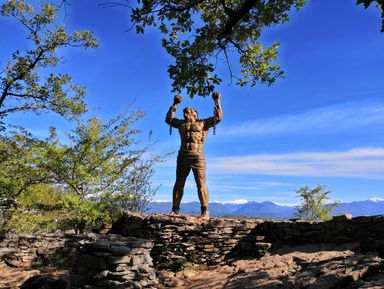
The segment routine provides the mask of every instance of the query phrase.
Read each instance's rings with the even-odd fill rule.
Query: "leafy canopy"
[[[301,199],[302,203],[298,207],[295,216],[303,219],[309,221],[325,221],[331,219],[332,216],[331,213],[334,210],[338,203],[337,201],[330,201],[329,195],[333,192],[325,190],[325,186],[318,186],[312,189],[307,186],[302,187],[296,191],[297,196]]]
[[[197,95],[206,96],[213,92],[215,86],[222,81],[215,72],[217,61],[227,62],[231,77],[237,84],[242,86],[249,85],[253,86],[259,83],[273,84],[277,77],[281,76],[282,72],[278,64],[274,63],[277,56],[277,49],[280,43],[274,43],[267,47],[262,44],[259,39],[264,28],[283,23],[289,21],[289,11],[293,8],[301,8],[306,0],[271,0],[267,1],[253,0],[222,0],[218,1],[204,0],[181,1],[171,0],[137,0],[136,7],[116,2],[106,2],[103,6],[111,6],[122,5],[131,8],[131,19],[137,33],[143,33],[148,26],[153,26],[159,29],[164,36],[161,44],[174,59],[174,63],[169,66],[168,71],[172,81],[173,92],[179,92],[185,88],[190,97]],[[235,55],[241,67],[239,74],[233,70],[230,60]]]
[[[168,0],[138,0],[126,2],[111,1],[101,4],[105,7],[124,6],[130,9],[132,26],[140,34],[151,26],[159,29],[163,36],[162,45],[175,61],[169,65],[168,72],[172,82],[173,92],[180,93],[184,88],[192,99],[195,95],[208,96],[222,80],[216,72],[218,68],[217,63],[227,63],[231,81],[235,80],[237,85],[244,86],[253,86],[260,82],[269,85],[274,83],[278,77],[282,76],[283,72],[276,61],[279,41],[268,45],[261,43],[260,38],[264,29],[271,26],[283,24],[289,20],[292,10],[302,8],[306,1],[302,0],[194,0],[188,1]],[[357,4],[364,3],[366,8],[373,2],[377,2],[380,7],[384,7],[383,0],[357,0]]]
[[[65,26],[55,24],[58,7],[52,4],[41,4],[38,12],[24,0],[9,0],[1,6],[1,16],[15,18],[28,32],[28,38],[31,48],[24,51],[16,50],[4,68],[0,69],[0,119],[11,113],[22,111],[31,111],[37,114],[50,111],[71,119],[86,111],[86,106],[83,100],[85,96],[84,88],[77,84],[73,83],[70,75],[52,72],[54,67],[58,65],[60,59],[57,54],[57,49],[65,47],[72,47],[95,48],[98,44],[90,31],[76,31],[72,33],[65,32]]]

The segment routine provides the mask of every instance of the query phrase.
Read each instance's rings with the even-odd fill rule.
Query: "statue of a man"
[[[181,144],[177,159],[176,180],[173,190],[173,205],[171,214],[178,214],[180,209],[180,205],[183,194],[186,179],[192,169],[196,183],[201,207],[201,218],[209,219],[208,201],[209,203],[208,189],[206,183],[206,163],[204,155],[204,143],[210,127],[216,127],[214,126],[222,120],[222,111],[220,101],[220,93],[215,92],[211,95],[215,103],[214,110],[214,116],[206,119],[198,119],[197,111],[191,107],[187,107],[183,109],[184,121],[174,117],[176,109],[183,99],[178,95],[174,96],[174,101],[167,114],[165,120],[170,126],[178,129],[181,139]]]

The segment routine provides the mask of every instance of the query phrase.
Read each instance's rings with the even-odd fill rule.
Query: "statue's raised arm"
[[[214,92],[212,95],[215,105],[214,108],[214,113],[213,117],[208,118],[204,120],[204,126],[205,128],[209,128],[214,126],[222,120],[222,110],[220,101],[221,97],[220,93],[218,92]]]
[[[176,95],[174,98],[173,104],[172,105],[169,109],[166,115],[165,122],[172,127],[177,128],[178,128],[181,122],[182,122],[181,120],[174,117],[176,109],[181,102],[182,101],[182,97],[180,95]]]

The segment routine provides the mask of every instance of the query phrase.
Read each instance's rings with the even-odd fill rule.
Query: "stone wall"
[[[96,289],[109,288],[154,288],[157,283],[150,252],[154,244],[147,240],[139,238],[97,234],[93,233],[86,235],[66,235],[59,233],[53,234],[40,234],[36,235],[24,234],[6,234],[0,241],[0,263],[14,269],[18,268],[21,272],[34,274],[24,274],[27,278],[17,278],[19,286],[30,277],[36,275],[37,279],[28,283],[44,282],[48,280],[45,275],[38,276],[40,271],[29,269],[34,268],[40,269],[49,266],[71,269],[70,276],[72,288],[92,288]],[[30,288],[41,288],[36,285]],[[63,278],[63,284],[67,284]]]
[[[130,237],[124,237],[116,235],[109,235],[107,236],[101,236],[97,241],[85,244],[80,248],[75,257],[73,264],[71,278],[71,284],[73,288],[91,288],[95,289],[110,288],[154,288],[158,284],[150,253],[154,243],[147,240]]]
[[[384,215],[378,216],[366,216],[353,218],[349,214],[334,217],[332,220],[325,222],[306,222],[297,220],[295,221],[268,221],[261,224],[250,233],[254,235],[264,235],[266,241],[276,245],[281,244],[296,244],[319,243],[328,243],[339,244],[355,242],[359,242],[361,250],[368,251],[377,251],[384,254]]]
[[[331,243],[338,244],[354,242],[361,243],[358,247],[364,250],[384,252],[384,216],[362,217],[351,218],[351,216],[345,215],[336,217],[330,221],[324,222],[306,222],[298,220],[286,220],[282,221],[276,220],[248,219],[212,219],[208,221],[202,221],[194,217],[180,216],[176,217],[167,215],[151,214],[131,214],[123,216],[111,229],[111,233],[150,239],[155,244],[151,254],[156,264],[166,267],[171,266],[182,258],[194,264],[223,264],[227,260],[238,255],[261,255],[273,245],[290,244],[321,243]]]
[[[81,242],[91,241],[91,236],[65,235],[60,233],[31,235],[29,234],[17,234],[11,233],[6,235],[5,235],[0,243],[0,259],[2,260],[10,266],[23,268],[27,268],[43,264],[36,264],[39,262],[49,261],[50,262],[70,262],[70,259],[79,247]]]
[[[37,259],[69,261],[75,256],[72,272],[72,280],[76,288],[156,288],[155,269],[178,269],[174,266],[182,266],[184,262],[209,265],[222,264],[234,257],[241,255],[261,255],[273,245],[277,248],[281,245],[291,244],[295,245],[313,243],[328,243],[337,244],[354,243],[353,248],[364,251],[377,251],[384,255],[384,216],[361,217],[353,218],[347,215],[336,217],[328,222],[305,222],[298,220],[274,220],[223,218],[206,221],[190,216],[175,216],[152,214],[130,214],[124,216],[113,225],[109,235],[91,234],[84,236],[53,234],[30,235],[20,234],[10,234],[0,241],[0,259],[10,266],[19,267],[31,267]]]
[[[206,264],[210,265],[223,263],[227,259],[249,248],[251,244],[249,239],[256,239],[256,237],[249,236],[252,230],[258,225],[264,221],[260,219],[229,219],[219,218],[208,221],[203,221],[197,218],[185,216],[180,216],[176,217],[167,215],[149,214],[130,214],[122,217],[119,221],[115,223],[110,231],[111,233],[149,239],[155,244],[151,254],[156,264],[163,267],[172,266],[176,263],[186,261],[196,264]],[[254,250],[255,241],[253,241],[253,248]]]

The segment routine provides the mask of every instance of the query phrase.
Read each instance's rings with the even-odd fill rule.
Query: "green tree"
[[[138,211],[143,210],[155,191],[151,186],[150,179],[153,173],[153,164],[159,160],[158,156],[148,157],[145,161],[143,157],[148,151],[150,144],[142,148],[137,148],[138,144],[136,137],[140,131],[131,127],[144,116],[142,112],[132,112],[128,114],[121,114],[105,124],[96,118],[91,118],[85,123],[79,122],[75,130],[68,134],[69,144],[62,143],[52,128],[45,156],[46,163],[42,164],[46,171],[50,171],[58,183],[63,184],[81,200],[86,200],[90,198],[97,199],[103,210],[108,212],[111,217],[120,215],[124,211]]]
[[[86,106],[83,100],[85,95],[83,86],[73,83],[71,76],[67,74],[55,73],[54,69],[61,60],[57,54],[58,48],[71,47],[96,48],[98,44],[90,31],[76,31],[72,33],[65,32],[65,25],[57,25],[58,6],[49,3],[41,4],[38,12],[24,0],[9,0],[1,6],[1,16],[6,17],[12,17],[18,20],[28,33],[29,44],[30,48],[25,51],[16,50],[12,55],[6,66],[0,70],[0,119],[11,113],[23,111],[31,111],[37,114],[52,111],[69,119],[73,118],[86,111]]]
[[[145,115],[139,111],[133,111],[133,112],[121,114],[105,123],[95,117],[83,122],[78,121],[76,128],[66,135],[70,143],[62,142],[58,137],[55,129],[51,128],[50,135],[47,141],[47,146],[44,167],[53,174],[58,182],[67,184],[69,189],[82,196],[94,195],[100,192],[110,192],[112,193],[123,190],[127,186],[122,181],[121,177],[125,174],[130,176],[130,181],[134,182],[133,177],[142,165],[142,156],[148,150],[148,146],[141,148],[136,148],[139,143],[136,137],[140,130],[131,127]],[[150,159],[149,162],[155,161]]]
[[[43,140],[37,138],[22,128],[0,127],[0,192],[1,228],[17,227],[24,231],[74,227],[81,231],[88,229],[100,223],[110,221],[119,216],[123,211],[130,210],[134,211],[143,210],[155,191],[152,187],[150,179],[153,173],[153,164],[159,160],[159,156],[145,157],[151,144],[143,147],[139,143],[138,136],[139,130],[132,128],[136,121],[144,115],[140,112],[131,112],[120,115],[106,123],[96,118],[92,118],[84,122],[78,117],[87,110],[84,100],[85,92],[83,87],[73,82],[70,75],[57,73],[57,66],[62,59],[57,55],[58,49],[68,47],[96,48],[98,44],[90,31],[68,33],[57,18],[60,6],[65,6],[67,0],[62,0],[58,6],[44,2],[40,3],[39,9],[35,9],[24,0],[7,0],[1,7],[1,16],[16,18],[28,33],[29,47],[26,51],[15,51],[5,67],[0,72],[0,120],[13,112],[30,111],[36,114],[47,112],[54,112],[77,123],[77,127],[63,138],[59,138],[55,129],[51,128],[49,138]],[[57,196],[53,201],[56,205],[44,203],[44,195]]]
[[[294,7],[298,9],[304,5],[305,0],[272,0],[268,1],[248,0],[237,1],[231,0],[210,1],[206,0],[180,1],[172,0],[137,0],[135,6],[114,2],[108,2],[102,5],[107,7],[122,5],[128,7],[131,11],[132,28],[135,27],[137,33],[143,33],[148,26],[157,27],[164,36],[161,43],[167,52],[175,59],[168,69],[169,75],[172,80],[173,92],[180,92],[184,87],[191,98],[197,95],[206,96],[213,92],[215,86],[222,81],[215,72],[217,62],[227,62],[231,77],[231,81],[236,80],[237,84],[242,86],[247,85],[253,86],[257,83],[263,83],[272,84],[282,73],[278,64],[274,63],[277,56],[277,48],[280,43],[273,43],[265,48],[259,39],[264,28],[289,21],[288,12]],[[230,61],[233,55],[241,65],[240,71],[235,71]]]
[[[151,26],[159,29],[163,36],[162,45],[173,58],[173,63],[169,65],[168,72],[172,82],[173,92],[180,93],[184,88],[191,98],[197,95],[208,96],[222,80],[216,72],[218,63],[226,63],[230,74],[230,82],[235,81],[237,85],[244,86],[248,85],[253,86],[259,83],[272,84],[284,73],[276,61],[279,42],[264,45],[260,40],[263,30],[269,27],[282,24],[289,21],[292,9],[301,9],[307,0],[194,0],[188,1],[166,0],[135,0],[127,4],[116,1],[111,1],[101,4],[105,7],[126,6],[130,11],[132,25],[130,29],[135,28],[137,33],[142,33]],[[357,4],[363,3],[367,8],[371,2],[377,2],[380,7],[384,7],[383,0],[357,0]]]
[[[0,154],[1,158],[0,165],[0,183],[1,197],[5,198],[14,199],[30,186],[41,183],[48,183],[52,182],[52,175],[48,172],[41,169],[42,165],[42,151],[46,145],[46,141],[38,139],[26,130],[19,128],[8,133],[6,132],[0,135]]]
[[[20,226],[16,226],[22,231],[26,231],[21,228],[28,228],[30,222],[28,218],[35,220],[39,218],[38,214],[29,214],[29,207],[32,207],[32,203],[25,209],[25,201],[19,201],[27,199],[33,201],[37,200],[32,196],[30,199],[25,197],[31,192],[36,185],[54,183],[53,175],[41,168],[42,153],[46,146],[46,142],[39,140],[22,128],[18,130],[14,130],[10,132],[6,131],[0,136],[0,204],[1,213],[0,230],[8,229],[12,228],[8,224],[9,221],[14,220],[20,221]],[[51,190],[39,190],[45,192],[51,196]],[[35,226],[30,226],[32,231]],[[36,202],[37,207],[39,202]],[[9,223],[14,225],[14,222]]]
[[[58,137],[55,129],[51,128],[49,137],[44,140],[39,140],[24,130],[9,132],[10,136],[3,136],[1,144],[8,149],[0,165],[0,188],[4,188],[4,197],[14,201],[19,205],[20,196],[24,195],[37,184],[46,184],[55,187],[63,192],[62,202],[67,222],[67,227],[71,224],[80,231],[117,218],[125,211],[139,211],[144,209],[156,190],[152,187],[151,180],[154,163],[161,159],[157,156],[148,156],[151,143],[145,146],[141,145],[138,138],[139,130],[132,128],[138,120],[143,117],[143,113],[138,111],[121,114],[108,122],[103,122],[96,118],[92,118],[85,122],[77,121],[77,127],[69,133],[64,141]]]
[[[4,230],[17,230],[18,232],[29,233],[35,232],[50,231],[59,229],[59,224],[65,217],[65,213],[63,209],[63,195],[56,187],[43,184],[33,185],[22,192],[19,195],[17,199],[17,206],[8,209],[9,217],[7,221],[3,226]]]
[[[296,192],[297,196],[303,201],[296,210],[295,216],[303,219],[309,221],[325,221],[331,219],[332,215],[331,214],[337,205],[339,201],[331,201],[329,196],[333,191],[326,191],[324,186],[319,185],[313,189],[307,186],[299,188]]]

